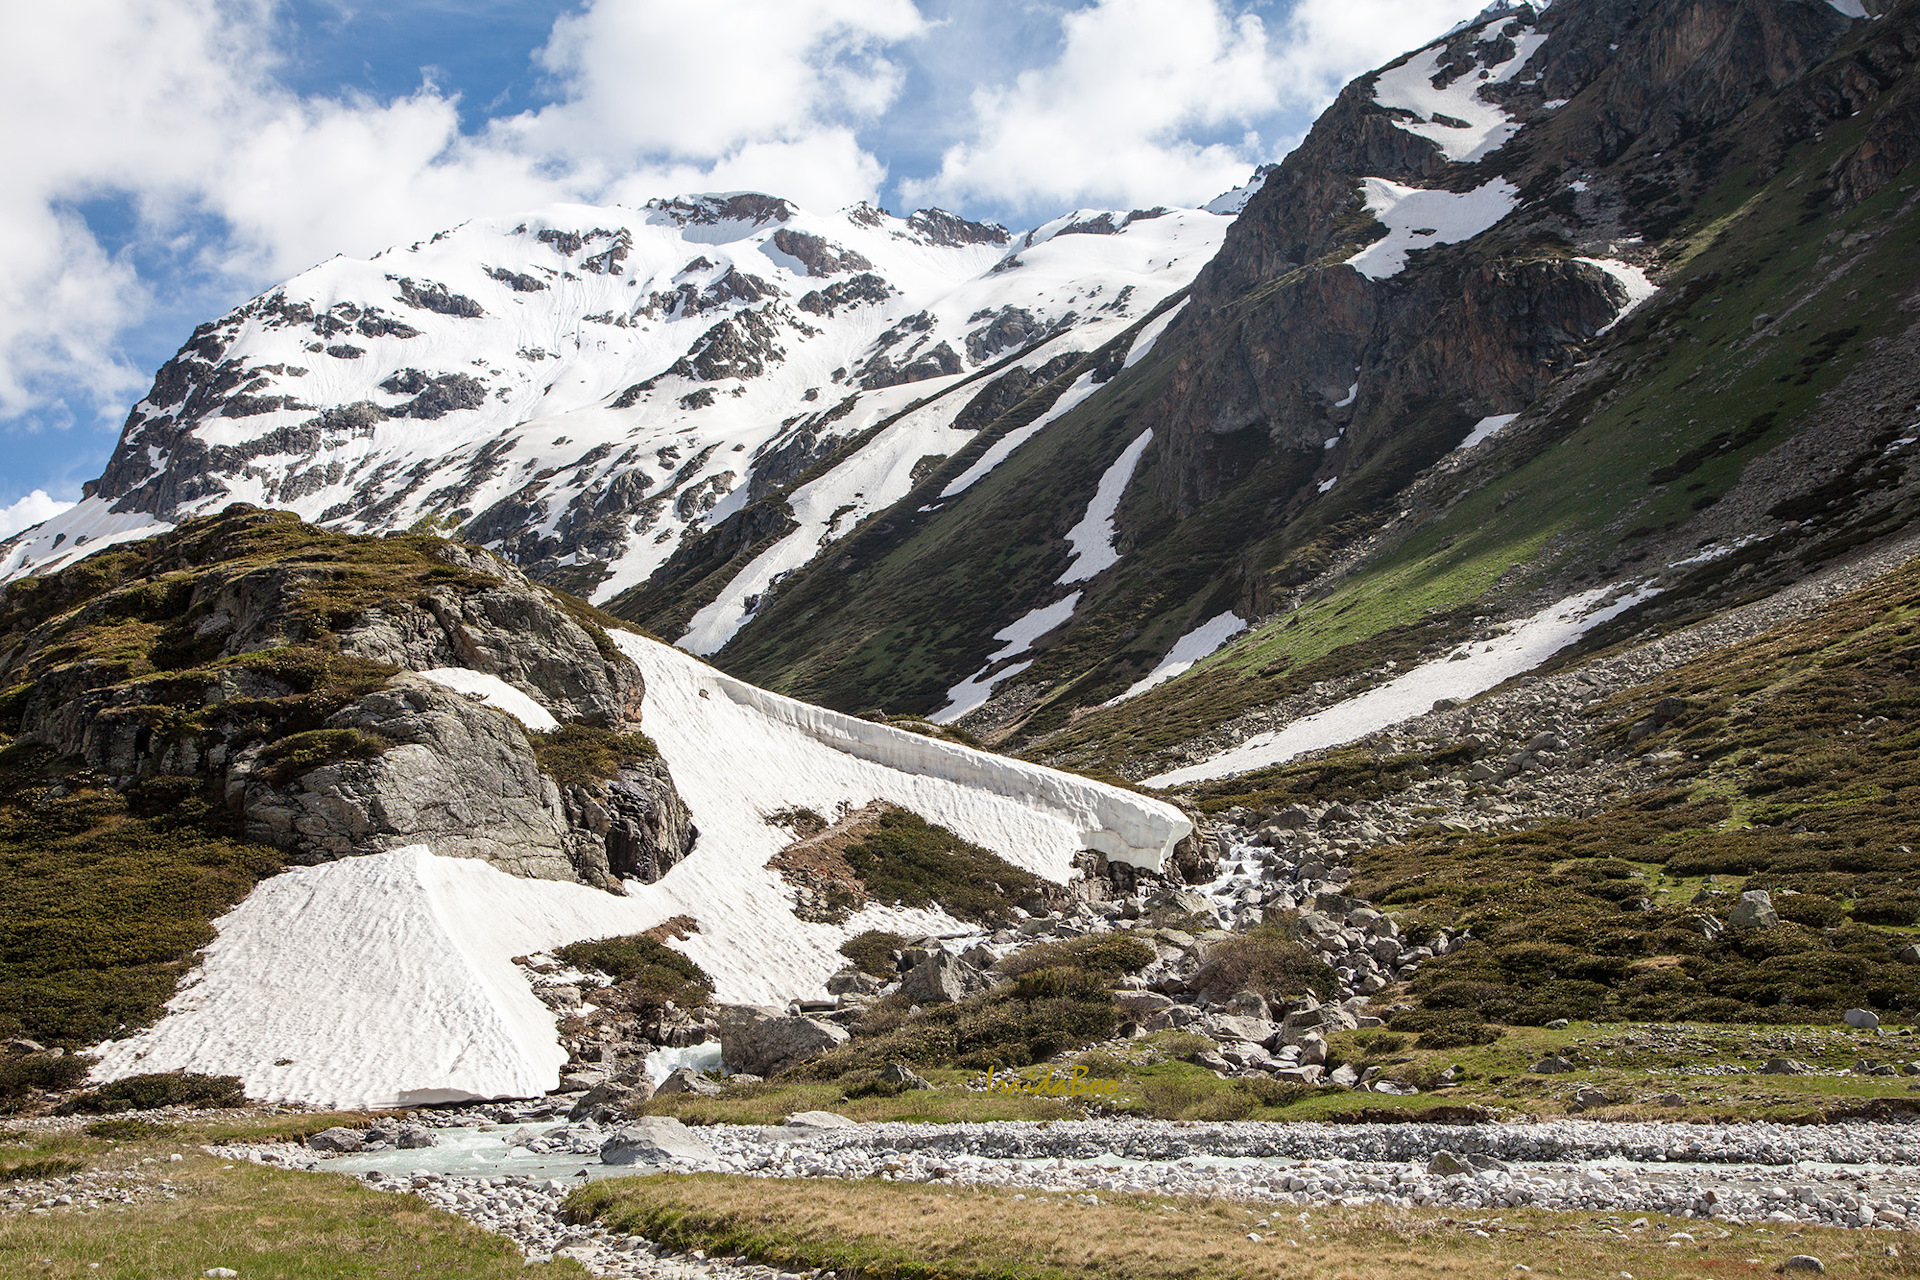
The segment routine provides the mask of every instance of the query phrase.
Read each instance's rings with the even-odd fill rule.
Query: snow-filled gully
[[[216,938],[155,1027],[99,1047],[96,1080],[171,1069],[239,1075],[251,1097],[346,1108],[539,1095],[555,1087],[564,1062],[551,1011],[535,997],[515,958],[586,938],[636,933],[677,915],[693,916],[699,930],[676,945],[713,977],[720,1001],[771,1004],[821,994],[847,936],[877,927],[914,935],[965,933],[969,927],[941,912],[869,905],[839,926],[795,920],[790,888],[765,864],[790,838],[766,816],[797,805],[828,814],[883,799],[901,805],[1056,882],[1065,882],[1081,849],[1157,869],[1192,826],[1176,808],[1121,789],[809,706],[738,681],[677,650],[629,633],[615,634],[646,680],[641,725],[657,744],[700,833],[694,851],[655,884],[627,883],[622,897],[573,883],[517,878],[477,860],[441,857],[422,845],[291,870],[266,880],[216,924]],[[520,706],[484,675],[442,671],[433,677],[536,724],[543,708]]]

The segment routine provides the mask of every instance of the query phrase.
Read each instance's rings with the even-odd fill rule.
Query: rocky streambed
[[[780,1273],[727,1260],[664,1253],[646,1241],[567,1224],[560,1213],[567,1192],[591,1178],[631,1173],[714,1171],[762,1177],[871,1179],[1014,1188],[1021,1194],[1094,1198],[1132,1194],[1210,1196],[1288,1207],[1380,1205],[1405,1208],[1573,1210],[1623,1215],[1657,1213],[1725,1224],[1767,1222],[1894,1230],[1920,1229],[1920,1124],[1790,1126],[1761,1123],[1702,1125],[1567,1120],[1469,1126],[1430,1124],[1353,1125],[1271,1122],[1206,1123],[1122,1120],[948,1124],[860,1124],[813,1112],[783,1126],[685,1126],[662,1116],[612,1129],[588,1121],[552,1124],[461,1124],[437,1129],[432,1149],[385,1147],[343,1155],[280,1144],[221,1147],[215,1153],[311,1170],[349,1173],[380,1189],[411,1193],[516,1240],[531,1258],[569,1256],[608,1276],[774,1276]]]

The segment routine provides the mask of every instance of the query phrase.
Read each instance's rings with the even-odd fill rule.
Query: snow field
[[[538,732],[550,732],[559,727],[559,722],[550,712],[526,693],[513,687],[497,676],[461,668],[438,668],[419,672],[422,677],[452,690],[466,694],[511,715],[526,728]]]
[[[1527,29],[1514,42],[1516,54],[1507,61],[1484,68],[1490,74],[1483,80],[1475,69],[1459,76],[1444,88],[1435,88],[1432,81],[1440,74],[1445,45],[1437,44],[1412,56],[1401,65],[1381,72],[1376,82],[1375,101],[1384,107],[1412,112],[1420,118],[1418,122],[1395,121],[1398,128],[1433,141],[1451,161],[1474,163],[1500,147],[1521,128],[1502,107],[1481,97],[1482,86],[1504,83],[1517,74],[1548,39],[1544,33]]]
[[[1073,560],[1056,580],[1056,584],[1063,585],[1087,580],[1119,562],[1120,556],[1112,545],[1116,530],[1113,517],[1143,453],[1152,440],[1154,432],[1149,427],[1132,441],[1116,460],[1103,473],[1083,518],[1066,534]]]
[[[515,878],[479,860],[440,857],[423,845],[291,870],[264,881],[216,925],[216,938],[155,1027],[99,1047],[95,1080],[173,1069],[239,1075],[251,1097],[338,1107],[375,1107],[542,1094],[555,1087],[566,1056],[557,1042],[554,1019],[512,959],[582,939],[636,933],[677,915],[694,916],[699,930],[676,946],[712,975],[721,1001],[770,1004],[822,994],[825,978],[845,964],[837,946],[863,929],[963,935],[970,927],[938,911],[871,904],[838,926],[795,920],[789,888],[766,863],[790,838],[766,816],[796,805],[829,815],[879,799],[901,804],[1055,882],[1067,879],[1075,853],[1090,848],[1133,865],[1157,868],[1192,827],[1177,809],[1123,790],[808,706],[733,680],[680,651],[619,631],[615,640],[641,668],[646,685],[642,726],[656,741],[700,832],[694,851],[656,884],[627,883],[624,897],[572,883]],[[538,723],[538,704],[491,676],[442,669],[430,676]]]
[[[1511,625],[1504,634],[1461,647],[1448,657],[1431,661],[1389,682],[1296,721],[1279,730],[1262,733],[1207,760],[1145,779],[1143,785],[1165,788],[1209,780],[1280,764],[1312,751],[1339,745],[1428,712],[1438,698],[1468,699],[1537,666],[1588,631],[1658,593],[1658,588],[1643,585],[1629,588],[1603,587],[1576,594]]]
[[[1460,451],[1469,450],[1498,434],[1520,416],[1519,414],[1506,414],[1486,417],[1478,421],[1467,436],[1456,449]]]
[[[1596,332],[1601,335],[1608,332],[1659,291],[1641,268],[1616,260],[1579,257],[1576,261],[1595,267],[1607,273],[1623,286],[1628,296],[1628,301],[1608,324]]]

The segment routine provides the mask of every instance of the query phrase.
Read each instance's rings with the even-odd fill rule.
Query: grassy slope
[[[1192,1277],[1285,1277],[1384,1280],[1452,1274],[1495,1275],[1519,1266],[1559,1276],[1608,1280],[1624,1275],[1692,1277],[1760,1274],[1794,1252],[1817,1253],[1834,1276],[1899,1276],[1920,1273],[1920,1261],[1888,1256],[1879,1236],[1822,1229],[1719,1228],[1688,1220],[1650,1216],[1616,1236],[1618,1216],[1509,1211],[1460,1215],[1460,1211],[1322,1208],[1299,1214],[1223,1200],[1143,1196],[1103,1196],[1093,1205],[1065,1196],[914,1184],[752,1179],[704,1174],[603,1181],[574,1193],[569,1205],[581,1217],[715,1254],[740,1255],[790,1271],[818,1267],[896,1280],[1188,1280]],[[1668,1236],[1684,1229],[1698,1242],[1670,1248]]]

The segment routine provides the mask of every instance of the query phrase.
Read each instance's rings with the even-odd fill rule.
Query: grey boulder
[[[693,1163],[706,1164],[717,1160],[717,1152],[693,1135],[681,1121],[673,1117],[652,1116],[639,1118],[623,1126],[601,1144],[599,1155],[603,1163],[612,1165]]]
[[[1729,923],[1735,927],[1769,929],[1779,925],[1779,918],[1771,902],[1770,892],[1763,890],[1749,890],[1742,893],[1740,899],[1729,915]]]
[[[691,1094],[701,1096],[716,1096],[724,1091],[723,1086],[685,1066],[672,1071],[653,1091],[654,1096],[666,1096],[678,1094]]]
[[[786,1067],[815,1056],[846,1042],[850,1037],[846,1029],[826,1020],[807,1016],[789,1016],[780,1011],[758,1006],[734,1005],[720,1008],[719,1029],[723,1058],[730,1070],[769,1077]]]
[[[334,1127],[309,1136],[305,1144],[312,1150],[339,1154],[361,1151],[365,1145],[363,1134],[358,1130],[342,1127]]]

